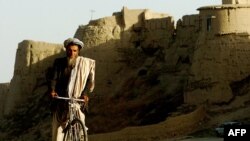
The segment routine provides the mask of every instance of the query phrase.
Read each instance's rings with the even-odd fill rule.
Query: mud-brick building
[[[250,0],[222,0],[222,5],[208,6],[197,8],[200,12],[201,24],[201,30],[205,33],[211,33],[212,35],[217,34],[215,35],[229,34],[233,33],[238,34],[249,34],[250,32],[250,20],[248,17],[250,14]]]
[[[195,45],[195,51],[192,57],[192,63],[190,71],[190,75],[188,81],[187,89],[184,96],[185,102],[191,104],[212,103],[228,103],[241,93],[235,88],[243,87],[243,84],[250,74],[250,64],[249,60],[250,52],[250,18],[249,20],[250,12],[250,0],[223,0],[221,5],[206,6],[198,8],[199,12],[199,27],[198,36]],[[238,82],[242,84],[240,87]]]
[[[132,43],[132,46],[146,48],[163,48],[167,47],[174,31],[174,22],[173,17],[167,14],[154,12],[148,9],[137,9],[133,10],[126,8],[128,7],[123,7],[122,11],[120,13],[122,16],[122,23],[124,23],[124,31],[127,31],[120,34],[122,35],[121,39],[126,42],[131,43]]]

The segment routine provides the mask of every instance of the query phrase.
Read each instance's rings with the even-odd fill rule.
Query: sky
[[[0,83],[10,82],[13,76],[16,51],[19,43],[25,40],[45,41],[51,43],[63,43],[64,40],[70,37],[73,37],[79,25],[87,25],[90,19],[97,19],[110,16],[115,12],[120,12],[123,6],[125,6],[129,9],[149,9],[155,12],[170,14],[174,19],[176,21],[185,15],[198,14],[197,8],[209,5],[217,5],[222,3],[222,0],[0,0],[0,73]]]

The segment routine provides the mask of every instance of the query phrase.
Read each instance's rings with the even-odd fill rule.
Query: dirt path
[[[189,133],[191,133],[203,126],[202,123],[206,117],[206,113],[203,107],[201,107],[195,110],[195,111],[188,114],[182,115],[175,117],[171,117],[166,120],[165,121],[158,124],[145,126],[135,127],[129,127],[119,131],[103,134],[97,134],[89,136],[89,141],[153,141],[176,137],[181,135],[185,135]]]
[[[119,131],[103,134],[97,134],[89,136],[89,141],[201,141],[199,140],[206,141],[223,141],[223,138],[210,137],[202,138],[176,138],[178,137],[192,133],[200,129],[209,128],[213,128],[219,123],[226,121],[237,119],[244,119],[250,117],[250,108],[246,107],[240,108],[233,111],[228,111],[227,113],[223,113],[215,115],[209,117],[204,107],[200,107],[193,112],[185,115],[181,115],[176,117],[170,117],[165,121],[158,124],[145,126],[135,127],[129,127]],[[209,119],[208,121],[204,122],[208,117]]]

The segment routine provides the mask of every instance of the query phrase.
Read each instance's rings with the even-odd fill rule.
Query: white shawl
[[[68,87],[68,96],[71,97],[79,98],[86,85],[87,80],[89,79],[89,81],[94,82],[95,72],[95,60],[89,59],[91,58],[87,58],[80,56],[76,58],[76,64],[74,68],[72,69],[71,74],[71,75]],[[94,86],[91,89],[93,90]]]

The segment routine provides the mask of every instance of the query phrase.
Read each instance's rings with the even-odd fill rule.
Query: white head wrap
[[[65,49],[69,44],[73,43],[72,44],[78,45],[81,49],[82,48],[84,47],[84,43],[78,39],[76,38],[69,38],[64,41],[64,45]]]

